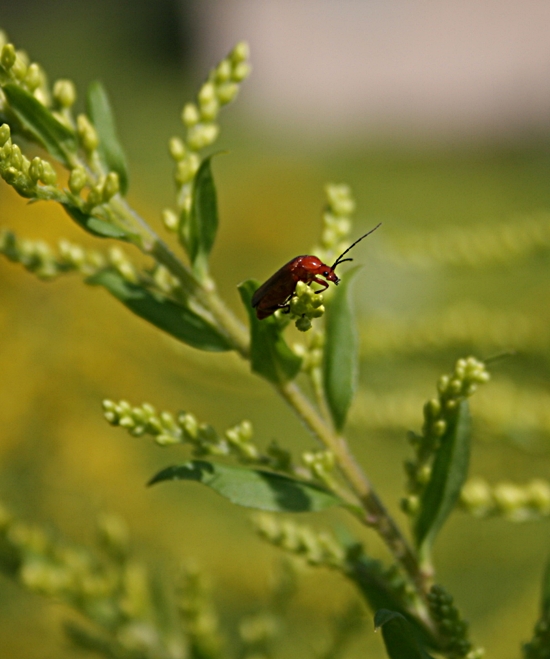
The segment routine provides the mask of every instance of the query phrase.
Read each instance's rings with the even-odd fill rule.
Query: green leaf
[[[207,351],[217,352],[231,350],[232,346],[229,341],[201,316],[190,309],[182,306],[158,294],[154,294],[138,284],[129,283],[115,270],[104,270],[85,280],[92,285],[101,285],[126,306],[130,311],[181,341],[195,348]]]
[[[323,377],[325,396],[335,426],[338,431],[342,430],[345,424],[347,413],[352,402],[356,390],[357,382],[358,347],[357,335],[349,295],[349,285],[359,268],[355,268],[348,272],[335,291],[334,295],[327,308],[325,316],[326,320],[326,340],[324,350],[324,360]]]
[[[270,316],[261,321],[256,317],[256,313],[251,303],[252,297],[260,284],[254,280],[247,280],[238,286],[240,295],[250,319],[251,339],[251,370],[273,383],[281,384],[294,378],[300,370],[302,360],[289,348],[282,335],[283,328],[274,316]]]
[[[440,440],[440,444],[432,468],[430,479],[421,496],[419,511],[414,527],[414,534],[417,546],[424,557],[428,557],[432,545],[438,532],[455,506],[467,476],[469,463],[470,451],[471,423],[468,401],[463,399],[459,404],[453,417],[448,423],[447,430]]]
[[[87,112],[97,132],[99,139],[98,152],[103,165],[107,170],[116,172],[119,177],[121,195],[126,195],[128,187],[128,174],[126,158],[118,138],[114,118],[107,93],[101,82],[96,81],[89,84],[87,98]]]
[[[304,512],[321,511],[333,506],[346,504],[340,498],[320,486],[283,475],[263,470],[232,466],[200,460],[193,460],[184,464],[171,466],[161,471],[152,478],[149,485],[168,480],[181,480],[196,481],[208,486],[233,503],[246,507],[274,512]]]
[[[400,613],[385,609],[381,609],[376,612],[374,619],[375,630],[381,628],[386,651],[390,659],[433,659],[422,647],[418,641],[411,625]]]
[[[94,217],[83,212],[78,207],[67,204],[61,204],[72,219],[74,219],[79,226],[96,237],[123,239],[128,239],[128,234],[122,229],[102,219]]]
[[[346,574],[354,583],[368,603],[371,610],[388,609],[402,614],[414,628],[416,636],[427,645],[435,646],[435,641],[419,621],[410,616],[403,601],[403,597],[389,584],[382,563],[363,554],[357,559],[350,561],[346,570]]]
[[[214,154],[203,160],[193,180],[192,199],[192,204],[189,216],[189,222],[186,228],[189,256],[196,272],[201,275],[205,273],[207,269],[208,258],[213,246],[217,232],[218,224],[217,196],[211,168],[211,161]]]
[[[8,83],[2,87],[11,109],[21,123],[50,154],[66,166],[70,165],[70,155],[77,152],[77,140],[73,131],[61,123],[52,115],[51,111],[44,106],[31,94],[14,83]]]

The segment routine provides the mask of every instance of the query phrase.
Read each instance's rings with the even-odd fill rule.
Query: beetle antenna
[[[380,223],[358,239],[339,256],[331,267],[332,270],[334,270],[336,266],[344,262],[353,260],[352,258],[342,259],[342,257],[352,249],[356,245],[365,238],[372,233],[382,225]]]

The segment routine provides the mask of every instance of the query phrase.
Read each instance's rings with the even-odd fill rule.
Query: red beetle
[[[354,246],[378,228],[379,224],[358,239],[339,256],[331,267],[325,264],[317,257],[310,255],[297,256],[283,266],[263,284],[256,290],[252,298],[252,307],[256,309],[257,318],[261,320],[273,314],[279,309],[284,309],[287,314],[290,310],[289,302],[294,294],[298,282],[302,281],[308,285],[313,282],[320,284],[324,287],[315,293],[320,293],[327,289],[329,280],[337,286],[340,280],[334,272],[336,267],[343,262],[354,260],[350,258],[342,259]],[[326,281],[318,278],[320,274]]]

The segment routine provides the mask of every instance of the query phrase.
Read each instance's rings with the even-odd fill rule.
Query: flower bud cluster
[[[176,604],[189,644],[193,649],[192,656],[196,656],[213,659],[219,656],[222,643],[219,627],[218,617],[211,596],[211,587],[209,581],[201,572],[195,564],[188,563],[185,567],[179,582],[176,593],[177,599]]]
[[[485,653],[482,648],[473,649],[471,643],[468,639],[468,624],[461,617],[457,608],[453,603],[453,599],[441,585],[433,585],[428,594],[428,602],[431,615],[437,626],[439,633],[443,637],[445,645],[445,656],[451,659],[481,659]]]
[[[51,189],[56,185],[57,175],[51,163],[36,156],[31,162],[22,152],[20,147],[12,142],[9,124],[1,124],[0,129],[0,176],[22,196],[29,198],[35,198],[50,199],[55,198],[56,189]],[[44,188],[38,184],[49,187]]]
[[[2,32],[0,35],[0,65],[2,69],[0,73],[0,78],[7,78],[7,81],[17,84],[27,91],[32,94],[44,105],[49,105],[50,99],[45,73],[37,63],[31,63],[25,51],[15,49],[15,46],[7,41],[6,35]]]
[[[409,440],[415,451],[415,458],[405,462],[405,469],[408,479],[408,489],[410,494],[402,502],[402,508],[408,514],[413,515],[417,512],[420,495],[431,478],[431,465],[435,454],[448,429],[453,422],[459,403],[474,393],[479,385],[487,382],[490,377],[484,363],[472,357],[465,359],[459,359],[452,374],[442,376],[438,383],[438,397],[430,399],[424,406],[424,422],[421,435],[414,433],[409,433]]]
[[[332,489],[335,483],[334,473],[335,463],[335,458],[333,453],[329,450],[308,451],[302,454],[302,461],[313,477]]]
[[[89,621],[85,628],[75,623],[67,632],[79,646],[95,650],[101,654],[116,657],[138,656],[143,657],[182,657],[184,652],[183,641],[177,640],[178,647],[174,647],[174,638],[165,639],[165,632],[158,624],[154,614],[154,600],[150,585],[151,579],[145,566],[130,558],[127,528],[123,521],[112,515],[102,515],[98,520],[98,534],[102,552],[95,552],[89,549],[71,545],[35,526],[28,525],[16,519],[0,506],[0,541],[4,549],[0,556],[0,567],[15,577],[29,590],[55,599],[71,606]]]
[[[463,487],[460,498],[460,503],[463,509],[477,517],[501,516],[511,521],[522,522],[550,516],[550,482],[540,479],[534,479],[524,486],[520,486],[509,482],[504,482],[492,487],[484,480],[479,477],[468,481]]]
[[[0,253],[6,256],[9,260],[22,264],[28,271],[33,273],[41,279],[48,280],[68,272],[79,272],[84,275],[89,276],[107,265],[107,260],[101,253],[64,240],[59,241],[57,255],[48,244],[41,240],[30,240],[18,238],[12,231],[2,230],[0,234]]]
[[[318,532],[306,526],[297,524],[289,520],[282,520],[278,517],[265,513],[254,516],[254,522],[259,535],[270,543],[283,549],[290,553],[301,557],[310,565],[319,565],[344,570],[346,558],[346,552],[333,536],[325,532]]]
[[[321,238],[321,248],[313,252],[325,263],[329,263],[347,247],[346,241],[351,229],[351,217],[355,211],[356,205],[349,186],[345,184],[326,184],[325,189],[327,200],[327,206],[323,214],[323,226]]]
[[[298,330],[304,332],[308,331],[312,326],[311,319],[321,317],[325,311],[323,304],[323,293],[317,293],[308,285],[302,281],[298,281],[294,295],[290,300],[290,313],[295,317],[297,317],[295,325]],[[278,311],[279,315],[284,312]]]
[[[178,192],[178,214],[168,209],[163,214],[163,219],[166,229],[176,231],[180,221],[179,214],[184,220],[191,207],[192,182],[200,166],[199,152],[215,142],[219,134],[219,127],[217,120],[220,109],[234,99],[239,91],[240,85],[250,74],[249,49],[247,43],[241,42],[211,71],[207,80],[200,89],[195,103],[189,103],[184,106],[181,118],[187,131],[185,139],[174,137],[169,141],[169,152],[175,163],[175,171],[174,176]]]
[[[189,413],[181,412],[176,416],[167,411],[159,412],[149,403],[134,407],[124,400],[117,403],[106,399],[103,404],[105,418],[111,425],[125,428],[133,436],[151,435],[159,446],[167,446],[186,443],[192,446],[193,454],[198,456],[213,455],[233,455],[240,461],[246,463],[266,462],[256,445],[252,442],[253,430],[251,422],[245,420],[226,431],[224,436],[220,437],[211,425],[204,423],[199,423],[195,416]]]

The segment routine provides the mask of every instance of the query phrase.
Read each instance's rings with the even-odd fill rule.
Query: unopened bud
[[[31,162],[29,168],[29,176],[34,183],[36,183],[42,179],[43,174],[43,170],[42,159],[36,156]]]
[[[248,43],[244,41],[241,41],[234,47],[230,54],[230,58],[233,63],[237,64],[244,61],[248,60],[250,57],[250,49]]]
[[[176,161],[180,161],[184,158],[186,154],[186,150],[184,142],[178,137],[172,137],[169,142],[169,151],[172,158]]]
[[[14,45],[12,43],[8,43],[3,46],[2,51],[0,55],[0,63],[4,69],[8,71],[12,68],[15,63],[16,59],[16,53]]]
[[[104,202],[107,202],[120,191],[119,175],[115,172],[111,171],[107,176],[103,188],[103,198]]]
[[[55,185],[57,179],[57,175],[52,165],[47,161],[43,159],[42,166],[43,172],[41,178],[44,184],[49,185]]]
[[[74,84],[71,80],[61,79],[55,82],[53,89],[53,96],[56,102],[63,108],[69,108],[73,106],[76,100],[76,92]]]
[[[199,112],[197,107],[193,104],[190,103],[185,105],[183,109],[181,118],[184,125],[189,128],[195,125],[199,122],[200,118]]]
[[[10,138],[11,136],[10,128],[8,124],[2,124],[0,127],[0,147],[3,147]]]
[[[82,145],[85,150],[90,153],[97,149],[98,143],[98,137],[95,129],[86,115],[80,114],[77,118],[77,131]]]
[[[82,190],[87,183],[87,175],[83,167],[78,166],[73,169],[70,174],[69,179],[69,188],[74,195],[79,195]]]

